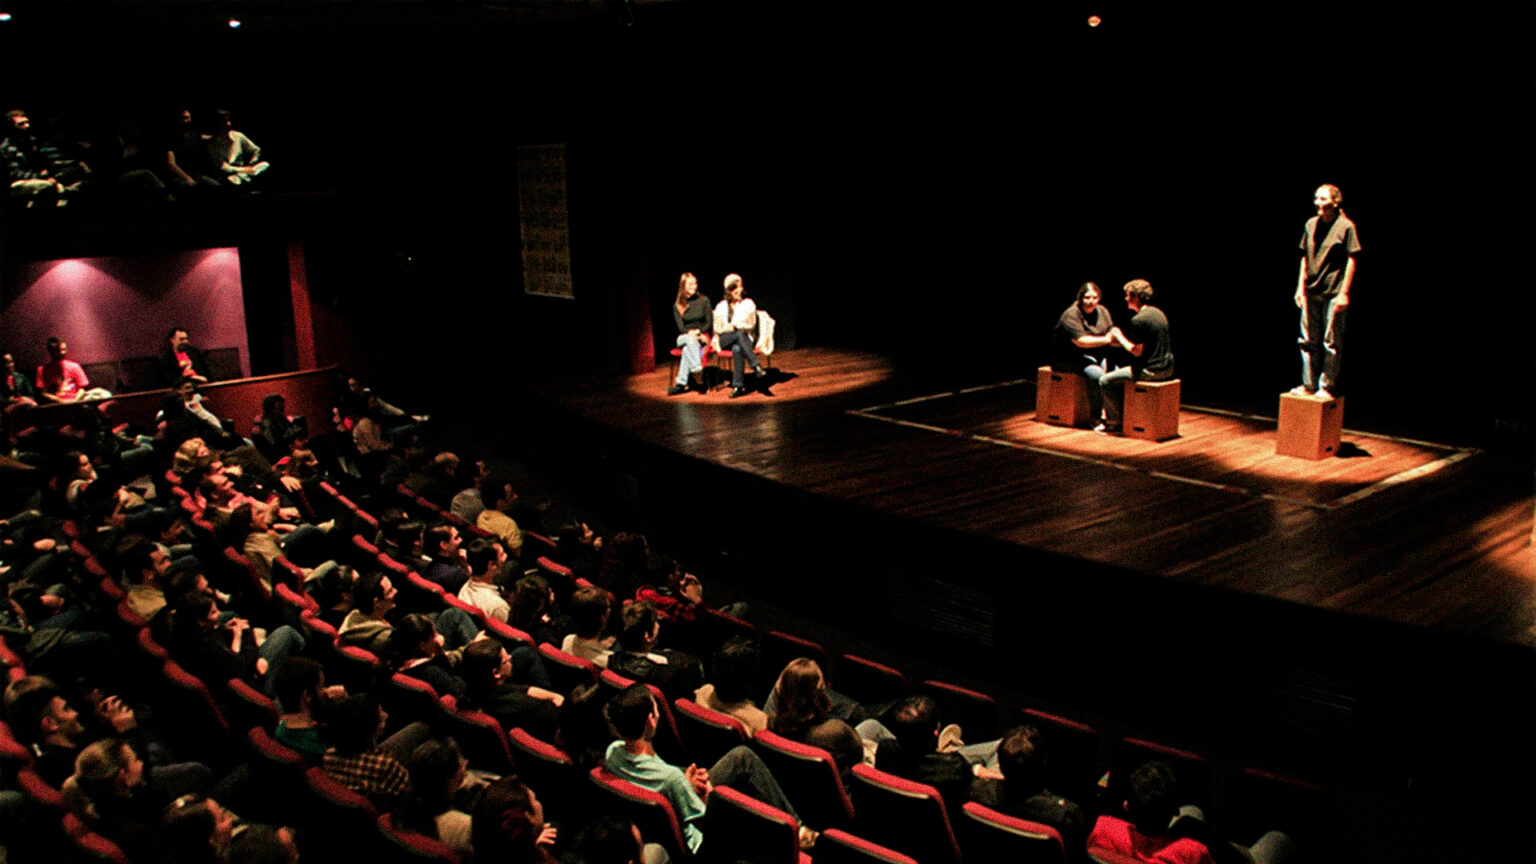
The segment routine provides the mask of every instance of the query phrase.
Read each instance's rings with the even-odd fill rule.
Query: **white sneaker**
[[[1320,386],[1317,391],[1313,395],[1322,400],[1332,400],[1334,397],[1330,394],[1328,390]]]

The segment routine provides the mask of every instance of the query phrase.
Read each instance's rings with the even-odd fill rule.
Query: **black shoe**
[[[734,387],[729,395],[729,398],[733,399],[748,395],[748,390],[744,387]]]
[[[666,392],[668,396],[676,396],[688,392],[688,388],[682,385],[674,384],[669,386]]]

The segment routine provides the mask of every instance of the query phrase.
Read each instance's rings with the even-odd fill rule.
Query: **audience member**
[[[744,724],[750,736],[768,728],[769,717],[751,698],[752,688],[758,685],[761,669],[760,649],[756,641],[744,636],[736,636],[728,640],[714,655],[709,666],[709,681],[695,691],[694,701],[703,707],[735,717]]]
[[[1128,797],[1123,803],[1124,818],[1109,814],[1099,816],[1088,839],[1088,848],[1102,848],[1151,864],[1215,864],[1219,861],[1236,861],[1278,864],[1289,856],[1293,842],[1285,834],[1275,831],[1267,832],[1251,847],[1240,847],[1211,839],[1205,825],[1203,813],[1197,807],[1179,804],[1177,779],[1171,767],[1165,763],[1154,761],[1143,764],[1133,771],[1127,782]]]
[[[997,751],[999,778],[979,777],[973,782],[970,795],[972,800],[1005,814],[1052,826],[1060,832],[1069,855],[1074,860],[1082,860],[1081,850],[1085,849],[1088,827],[1086,813],[1076,802],[1052,793],[1046,786],[1047,757],[1040,732],[1034,726],[1022,725],[1010,729],[1000,740]]]
[[[183,327],[175,326],[167,333],[167,343],[162,348],[159,355],[160,368],[165,386],[172,387],[183,379],[189,379],[198,384],[205,384],[214,380],[201,351],[190,343],[188,331]]]
[[[332,746],[323,757],[322,769],[340,784],[367,797],[380,812],[390,812],[407,800],[411,790],[409,774],[400,760],[406,757],[430,735],[430,729],[422,722],[410,724],[383,742],[378,741],[388,717],[374,696],[357,693],[335,704],[331,718]]]
[[[242,186],[251,183],[270,168],[269,163],[260,159],[261,151],[248,137],[233,128],[231,111],[215,110],[205,142],[207,160],[231,185]]]
[[[571,596],[569,607],[573,632],[565,636],[560,643],[561,650],[591,662],[599,668],[607,668],[616,637],[603,635],[611,615],[611,602],[608,593],[592,585],[587,585],[577,589]]]
[[[696,657],[679,652],[655,649],[660,630],[659,616],[649,603],[639,601],[626,606],[622,613],[622,626],[618,635],[618,648],[609,658],[608,669],[636,681],[656,685],[669,700],[691,697],[703,683],[702,667]]]
[[[405,761],[411,784],[411,796],[401,811],[399,824],[403,827],[440,841],[459,855],[461,863],[471,860],[474,852],[471,836],[472,821],[470,814],[457,806],[456,799],[469,780],[468,760],[464,758],[457,743],[450,737],[430,738],[415,748]]]
[[[682,825],[685,841],[691,851],[696,852],[704,839],[701,826],[710,793],[715,785],[732,787],[764,803],[795,815],[795,810],[761,759],[747,746],[738,746],[729,751],[707,771],[693,764],[681,770],[656,756],[653,742],[658,727],[659,711],[649,688],[642,684],[633,684],[612,697],[607,708],[610,723],[620,738],[609,745],[604,764],[609,771],[633,783],[660,793],[667,798]],[[810,832],[801,825],[802,844],[810,840]]]
[[[500,864],[558,864],[548,849],[558,837],[556,827],[545,822],[542,806],[533,790],[514,777],[502,777],[487,786],[475,807],[472,818],[472,835],[475,858],[479,861]]]
[[[96,400],[110,398],[111,393],[102,388],[93,388],[81,365],[68,358],[68,343],[58,336],[50,336],[46,341],[46,347],[50,360],[38,367],[36,373],[36,388],[42,402],[63,403],[85,400]]]

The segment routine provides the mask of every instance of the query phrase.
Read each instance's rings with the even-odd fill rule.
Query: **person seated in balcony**
[[[35,406],[37,402],[37,392],[31,380],[24,374],[18,371],[13,355],[9,351],[0,353],[0,410],[8,413],[15,408]]]
[[[167,341],[160,351],[159,360],[162,377],[167,387],[173,387],[183,379],[189,379],[198,384],[205,384],[214,380],[201,351],[190,342],[188,331],[184,327],[176,326],[171,328],[167,335]]]
[[[233,128],[231,111],[221,110],[213,111],[209,131],[204,141],[208,163],[215,168],[228,183],[237,186],[247,186],[270,169],[270,163],[261,159],[261,150],[247,136]]]
[[[80,191],[90,172],[85,163],[68,159],[55,148],[33,133],[30,119],[25,111],[17,109],[7,112],[0,145],[0,160],[4,160],[9,194],[16,198],[26,199],[28,208],[38,201],[63,207],[68,197]]]
[[[65,403],[83,400],[109,399],[112,394],[103,388],[93,388],[81,365],[68,358],[68,344],[62,337],[50,336],[46,341],[46,349],[50,360],[36,369],[36,387],[41,403]]]

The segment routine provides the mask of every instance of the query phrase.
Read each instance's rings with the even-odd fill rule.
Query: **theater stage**
[[[1536,646],[1536,555],[1531,546],[1533,505],[1529,462],[1467,447],[1394,438],[1385,430],[1345,429],[1343,457],[1314,462],[1275,455],[1275,420],[1184,405],[1179,438],[1157,444],[1036,423],[1032,370],[961,390],[947,390],[874,354],[808,347],[775,355],[773,394],[728,399],[728,388],[670,398],[663,395],[671,372],[569,382],[553,398],[568,410],[632,440],[808,493],[917,523],[1173,580],[1448,633]]]

